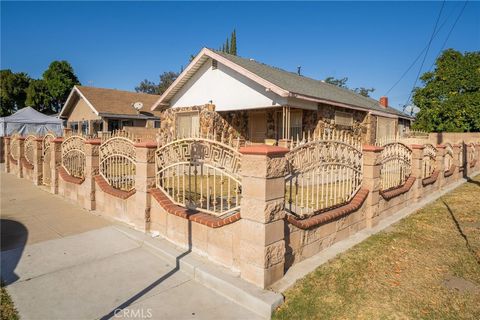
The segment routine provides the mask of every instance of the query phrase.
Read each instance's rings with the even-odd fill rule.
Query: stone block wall
[[[221,217],[177,206],[159,189],[155,188],[155,168],[154,153],[157,147],[155,142],[135,143],[136,159],[135,189],[127,192],[112,188],[98,173],[100,140],[85,140],[86,167],[84,179],[70,177],[61,166],[61,148],[62,138],[55,138],[51,149],[51,192],[60,194],[88,210],[128,224],[139,230],[163,237],[179,246],[200,254],[212,261],[238,273],[241,278],[263,288],[268,287],[283,277],[290,266],[321,252],[335,243],[352,236],[361,230],[374,226],[387,217],[426,197],[434,194],[465,176],[480,172],[480,139],[475,142],[476,161],[466,164],[460,169],[458,160],[459,146],[451,141],[454,151],[454,171],[446,177],[443,166],[444,148],[437,144],[436,170],[438,175],[421,180],[422,145],[412,145],[412,174],[405,184],[392,190],[380,191],[380,156],[382,148],[369,145],[363,145],[363,180],[361,188],[350,202],[342,206],[302,219],[285,212],[285,178],[287,149],[275,146],[253,145],[241,148],[242,160],[241,178],[242,182],[242,199],[240,211]],[[15,165],[10,156],[10,137],[5,140],[5,170],[20,177],[27,177],[20,161]],[[41,152],[34,152],[36,159],[32,173],[39,171]],[[472,141],[476,139],[475,135],[466,134]]]

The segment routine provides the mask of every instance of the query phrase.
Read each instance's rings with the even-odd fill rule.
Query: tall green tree
[[[0,112],[1,116],[5,116],[9,115],[13,113],[17,110],[25,107],[26,94],[26,90],[29,85],[31,79],[27,74],[22,72],[14,73],[8,69],[0,70]]]
[[[414,88],[413,99],[414,105],[419,108],[414,124],[414,128],[427,131],[441,132],[448,131],[455,132],[480,131],[480,51],[462,53],[452,49],[446,49],[438,58],[435,63],[435,68],[433,71],[424,73],[420,78],[423,83],[423,87]]]
[[[225,51],[226,53],[230,53],[230,51],[229,38],[227,37],[225,44]]]
[[[179,74],[177,72],[169,71],[164,73],[160,75],[160,80],[158,84],[155,83],[146,79],[141,82],[135,89],[136,92],[139,92],[151,94],[156,94],[160,95],[164,93],[173,82],[175,81]]]
[[[63,104],[66,100],[70,92],[74,85],[79,85],[80,83],[71,65],[66,61],[53,61],[49,66],[49,67],[43,74],[43,79],[45,82],[51,97],[52,97],[52,104],[55,111],[58,112],[61,108]]]
[[[235,55],[237,55],[237,51],[236,36],[236,30],[234,29],[231,36],[230,54]]]
[[[47,85],[45,80],[41,79],[33,79],[26,90],[26,105],[30,106],[41,112],[49,114],[53,113],[57,110],[54,109],[53,100],[52,96],[51,96]]]

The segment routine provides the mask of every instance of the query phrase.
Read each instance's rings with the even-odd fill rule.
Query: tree
[[[357,93],[363,96],[367,97],[371,96],[369,94],[370,92],[374,92],[376,90],[373,88],[369,88],[361,87],[352,89],[347,86],[348,78],[349,77],[346,77],[339,79],[330,76],[326,78],[325,78],[324,82],[343,88],[348,89]]]
[[[324,79],[325,82],[330,84],[335,85],[342,88],[347,88],[346,84],[348,80],[348,77],[340,78],[342,79],[337,79],[333,77],[330,76]]]
[[[153,82],[146,79],[145,78],[136,88],[135,86],[135,91],[138,92],[146,93],[151,94],[157,94],[158,90],[158,85]]]
[[[43,79],[33,79],[26,90],[26,105],[30,106],[41,112],[46,113],[53,113],[55,112],[53,104],[52,105],[53,99],[50,93],[48,87],[46,83]]]
[[[160,76],[160,80],[158,84],[155,83],[146,79],[141,82],[135,89],[136,92],[141,92],[151,94],[156,94],[160,95],[164,93],[173,82],[175,81],[179,74],[172,71],[162,73]]]
[[[229,38],[227,37],[225,45],[225,52],[230,54],[230,51]]]
[[[413,102],[415,106],[419,108],[414,124],[414,128],[426,131],[442,132],[445,131],[462,132],[469,131],[480,131],[480,51],[461,53],[452,49],[447,49],[438,57],[435,63],[435,69],[431,72],[424,73],[420,78],[424,86],[415,88],[413,94]]]
[[[375,90],[374,88],[370,88],[358,87],[360,88],[355,88],[354,91],[359,94],[366,97],[370,97],[369,93],[374,92]]]
[[[74,85],[79,85],[80,83],[71,65],[66,61],[53,61],[49,66],[49,67],[43,74],[43,79],[45,82],[51,97],[52,97],[52,103],[55,111],[58,112],[61,108],[63,104],[66,100],[70,92]]]
[[[6,116],[11,114],[17,110],[25,107],[26,91],[25,91],[29,84],[31,79],[27,74],[22,72],[14,73],[8,69],[0,70],[0,102],[1,108],[0,110],[1,116]]]
[[[236,38],[236,30],[234,29],[231,36],[230,54],[235,55],[237,55],[237,51]]]

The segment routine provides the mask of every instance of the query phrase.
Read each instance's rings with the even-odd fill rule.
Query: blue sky
[[[171,70],[176,71],[187,65],[190,54],[196,53],[204,46],[218,48],[234,28],[236,28],[239,55],[292,71],[301,64],[303,75],[322,80],[327,76],[348,77],[350,87],[375,87],[372,97],[377,98],[386,93],[428,43],[442,2],[203,2],[1,2],[1,68],[27,72],[31,77],[39,77],[53,59],[69,60],[83,84],[129,90],[145,78],[157,81],[160,73]],[[480,2],[469,2],[445,46],[461,51],[480,50]],[[424,66],[424,71],[431,67],[464,2],[446,2],[439,23],[443,27],[433,41]],[[421,57],[403,80],[388,94],[392,107],[405,104],[421,63]]]

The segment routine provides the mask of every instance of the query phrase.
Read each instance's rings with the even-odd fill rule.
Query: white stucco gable
[[[216,111],[228,111],[233,110],[262,108],[274,106],[278,106],[286,104],[286,98],[280,96],[225,65],[217,61],[216,68],[212,66],[212,59],[208,58],[203,64],[170,100],[170,107],[181,107],[206,104],[212,102],[216,107]]]

